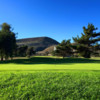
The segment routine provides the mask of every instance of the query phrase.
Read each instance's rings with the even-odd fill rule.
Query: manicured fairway
[[[0,100],[74,100],[100,100],[100,58],[89,59],[77,58],[65,58],[67,59],[56,58],[56,61],[55,58],[41,57],[34,57],[30,59],[16,59],[12,61],[2,62],[0,62]]]
[[[17,70],[22,71],[26,71],[24,70],[28,71],[43,70],[41,71],[48,70],[50,71],[50,70],[54,71],[57,70],[55,71],[59,70],[59,71],[71,69],[76,70],[100,70],[100,58],[89,59],[79,58],[64,58],[66,59],[59,58],[43,57],[34,57],[30,59],[25,58],[23,59],[17,59],[10,61],[8,61],[0,62],[0,71],[19,71]]]

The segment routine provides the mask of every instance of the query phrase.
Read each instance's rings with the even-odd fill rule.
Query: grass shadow
[[[44,57],[33,57],[29,59],[17,59],[5,61],[1,62],[0,60],[0,64],[6,64],[10,63],[21,64],[69,64],[82,63],[100,63],[100,60],[93,59],[79,58],[67,58],[61,59],[63,58],[58,58],[54,59],[56,58]]]

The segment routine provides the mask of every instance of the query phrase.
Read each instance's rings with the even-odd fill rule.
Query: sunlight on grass
[[[29,100],[27,99],[34,100],[57,100],[55,99],[64,100],[68,99],[67,100],[71,99],[71,100],[75,99],[80,100],[96,100],[100,98],[100,72],[90,71],[68,71],[68,70],[65,72],[58,72],[46,71],[48,72],[40,71],[21,71],[15,72],[17,71],[7,72],[0,72],[0,98],[3,100],[21,100]]]
[[[33,57],[29,59],[23,58],[19,59],[15,59],[11,61],[8,61],[0,62],[0,100],[74,100],[72,99],[79,100],[99,100],[100,98],[100,58],[85,59],[83,58],[64,58],[66,59],[59,58],[55,58],[57,59],[50,57]]]
[[[25,59],[16,59],[12,61],[4,62],[3,61],[0,65],[0,70],[7,70],[5,71],[10,70],[65,70],[69,69],[80,70],[100,70],[100,58],[97,58],[93,59],[95,58],[90,59],[78,58],[65,58],[67,59],[58,58],[54,59],[56,58],[42,57],[34,57],[30,59],[23,58]]]

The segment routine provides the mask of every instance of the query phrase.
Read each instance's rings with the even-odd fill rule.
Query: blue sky
[[[92,23],[97,27],[99,28],[98,32],[100,29],[100,1],[98,0],[0,0],[0,24],[4,23],[2,22],[6,22],[8,23],[14,28],[14,32],[18,32],[18,34],[17,38],[23,38],[34,37],[47,36],[52,38],[55,39],[60,42],[64,39],[70,39],[75,36],[80,35],[83,31],[82,27],[85,26],[87,26],[88,23]]]

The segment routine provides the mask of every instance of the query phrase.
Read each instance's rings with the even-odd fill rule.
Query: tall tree
[[[55,54],[58,56],[62,56],[63,58],[67,56],[70,56],[72,54],[72,50],[70,40],[64,40],[56,47]]]
[[[92,53],[93,53],[93,45],[99,41],[100,41],[100,37],[98,36],[100,36],[100,32],[98,33],[95,31],[99,28],[94,28],[96,27],[92,24],[88,24],[87,28],[85,27],[83,27],[83,32],[85,33],[81,33],[81,37],[78,36],[74,38],[73,39],[76,44],[76,46],[74,46],[78,52],[79,54],[80,52],[80,55],[86,58],[90,58]]]
[[[5,23],[4,22],[1,26],[0,35],[0,52],[1,60],[3,60],[3,58],[8,59],[8,57],[11,57],[12,58],[14,50],[15,50],[16,46],[16,39],[15,34],[16,33],[12,32],[11,27],[9,24]]]

